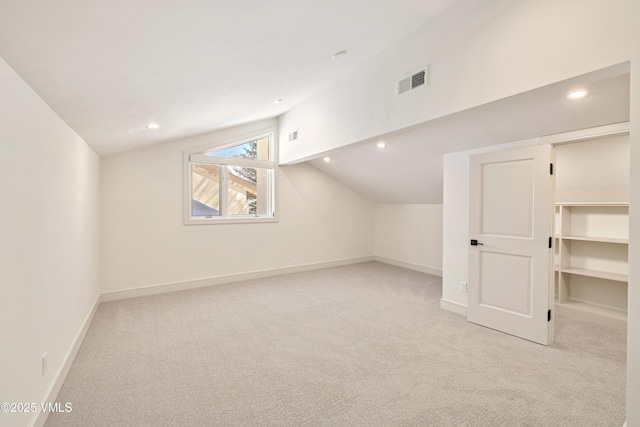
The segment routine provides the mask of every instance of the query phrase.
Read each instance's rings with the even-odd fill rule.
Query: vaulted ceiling
[[[49,1],[24,0],[0,2],[0,55],[99,155],[108,155],[283,114],[350,72],[457,3],[460,0],[323,0],[226,1],[218,0],[190,0],[183,2],[164,0],[69,0]],[[355,144],[324,154],[309,162],[377,203],[442,203],[443,155],[447,153],[629,120],[629,64],[622,64],[601,70]],[[588,87],[590,96],[577,102],[569,102],[564,95],[575,86]],[[348,54],[332,60],[333,53],[348,49]],[[144,127],[151,121],[160,125],[155,131]],[[387,144],[383,150],[374,145],[382,140]],[[328,163],[321,159],[328,154],[332,161]]]
[[[626,121],[630,121],[630,86],[629,63],[623,63],[467,110],[396,132],[318,155],[310,163],[377,203],[440,204],[443,200],[443,154],[522,140],[548,135]],[[578,100],[570,100],[565,97],[569,91],[576,88],[586,88],[589,92],[588,97]],[[378,142],[384,142],[386,146],[383,150],[376,146]],[[330,163],[323,160],[324,156],[330,157]]]
[[[458,0],[322,0],[231,1],[227,0],[63,0],[51,1],[21,0],[0,2],[0,55],[98,154],[107,155],[282,114],[393,44],[453,4]],[[348,54],[333,61],[332,55],[346,49]],[[145,129],[150,121],[159,124],[158,130]]]

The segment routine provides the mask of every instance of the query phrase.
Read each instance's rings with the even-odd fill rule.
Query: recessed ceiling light
[[[150,129],[154,130],[159,128],[159,125],[157,123],[151,122],[152,123],[148,123],[145,127],[146,129]]]
[[[284,100],[281,98],[277,99],[273,102],[276,104],[278,104],[282,102]]]
[[[330,157],[327,156],[322,159],[326,162],[330,162],[331,158],[330,160]]]
[[[377,145],[377,147],[381,149],[386,147],[386,144],[383,142],[378,142]]]
[[[343,51],[336,52],[332,57],[333,60],[338,59],[346,55],[349,52],[346,50],[341,50]]]
[[[587,96],[588,92],[586,89],[578,89],[572,91],[567,94],[567,98],[570,99],[579,99],[584,97]]]

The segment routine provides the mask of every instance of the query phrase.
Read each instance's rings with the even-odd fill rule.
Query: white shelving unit
[[[576,317],[620,327],[626,326],[627,313],[629,209],[628,203],[569,202],[556,203],[555,217],[555,294],[556,310]]]
[[[551,144],[555,147],[554,175],[555,179],[555,232],[554,248],[555,280],[555,311],[574,317],[618,327],[626,328],[628,297],[629,198],[629,123],[627,122],[543,137],[544,142]]]

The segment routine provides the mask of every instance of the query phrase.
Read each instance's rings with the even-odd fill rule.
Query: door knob
[[[484,245],[483,243],[476,241],[478,240],[472,239],[471,241],[471,245],[474,246]]]

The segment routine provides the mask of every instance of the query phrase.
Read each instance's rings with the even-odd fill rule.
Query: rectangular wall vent
[[[411,89],[414,89],[425,84],[426,69],[412,75],[411,80]]]
[[[403,79],[398,82],[398,94],[403,94],[411,90],[411,79],[412,78],[408,77]]]
[[[422,86],[428,85],[428,69],[427,67],[413,74],[398,81],[397,90],[398,88],[398,95],[401,95],[410,91],[418,88]]]
[[[293,142],[298,140],[298,132],[297,130],[289,134],[289,142]]]

